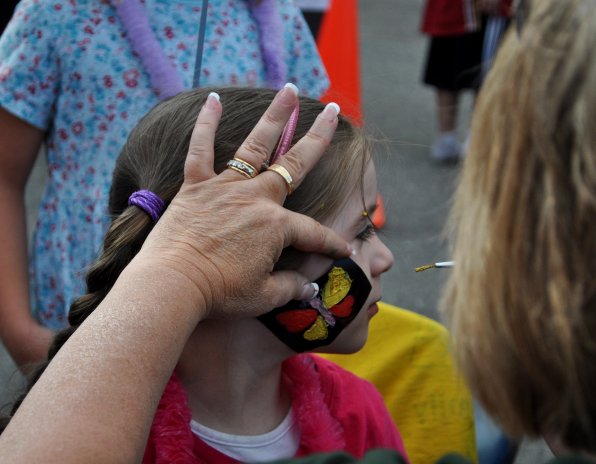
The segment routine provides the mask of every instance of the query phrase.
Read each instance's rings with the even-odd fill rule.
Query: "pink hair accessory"
[[[299,114],[299,110],[300,108],[298,100],[294,109],[282,133],[276,150],[272,157],[271,156],[270,164],[274,164],[278,158],[284,155],[289,151],[291,144],[293,138],[296,130]]]

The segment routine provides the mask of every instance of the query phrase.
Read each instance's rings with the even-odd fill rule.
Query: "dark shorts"
[[[439,37],[431,37],[423,79],[423,81],[427,85],[443,90],[457,91],[467,89],[478,89],[481,82],[481,70],[482,50],[484,34],[484,27],[480,31],[459,36]]]

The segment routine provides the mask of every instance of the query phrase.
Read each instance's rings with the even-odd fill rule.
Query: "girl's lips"
[[[376,302],[375,302],[367,308],[367,314],[369,318],[369,319],[375,316],[378,312],[379,311]]]

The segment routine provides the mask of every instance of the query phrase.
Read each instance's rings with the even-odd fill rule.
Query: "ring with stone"
[[[286,168],[281,165],[277,164],[273,164],[267,168],[267,170],[275,172],[283,178],[287,185],[288,195],[291,195],[293,191],[293,179],[291,175]]]
[[[257,169],[249,163],[239,158],[233,158],[227,162],[227,168],[228,168],[240,173],[249,179],[254,178],[258,173]]]

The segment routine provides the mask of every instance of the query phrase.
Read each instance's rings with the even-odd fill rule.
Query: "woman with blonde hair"
[[[596,454],[596,60],[596,3],[592,0],[540,0],[519,5],[517,32],[511,31],[482,90],[474,116],[470,151],[456,195],[452,218],[455,234],[453,257],[457,262],[443,299],[453,336],[456,356],[471,388],[488,411],[512,436],[545,436],[555,450],[562,448]]]

